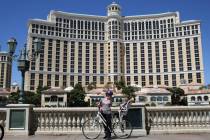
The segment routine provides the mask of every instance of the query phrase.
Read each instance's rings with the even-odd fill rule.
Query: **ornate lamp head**
[[[9,39],[7,43],[9,48],[9,52],[12,57],[16,49],[17,43],[16,39],[12,37],[12,38]]]

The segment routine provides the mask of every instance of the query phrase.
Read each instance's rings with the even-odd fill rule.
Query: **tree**
[[[94,82],[90,82],[92,83],[88,84],[87,89],[89,90],[96,89],[96,83]]]
[[[13,92],[9,95],[8,102],[12,104],[17,104],[18,103],[19,95],[19,91],[15,92]]]
[[[135,91],[136,91],[134,87],[130,86],[126,87],[125,86],[122,90],[122,92],[125,96],[129,98],[129,99],[132,98],[135,100]]]
[[[84,101],[85,97],[85,93],[81,85],[82,84],[76,84],[74,88],[71,92],[67,93],[67,103],[68,107],[81,107],[88,106],[88,103]]]
[[[38,86],[36,92],[24,91],[24,103],[27,104],[34,104],[36,106],[41,106],[41,91],[49,89],[49,87],[45,86],[46,87]],[[18,103],[19,96],[19,92],[21,91],[16,91],[18,92],[11,93],[11,95],[9,97],[9,103]]]
[[[115,84],[118,90],[119,90],[126,87],[125,82],[122,80],[118,81],[117,81],[113,84]]]
[[[180,88],[176,87],[172,87],[174,88],[168,88],[166,89],[172,93],[171,97],[172,101],[172,105],[181,105],[181,96],[184,96],[184,90]]]

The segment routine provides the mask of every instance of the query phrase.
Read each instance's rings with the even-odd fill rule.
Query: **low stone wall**
[[[199,106],[201,107],[195,106],[197,107],[191,106],[174,106],[172,107],[146,107],[147,112],[146,114],[147,122],[146,122],[150,128],[149,127],[150,131],[151,134],[162,133],[194,133],[199,132],[197,133],[204,132],[210,132],[210,106]]]
[[[87,107],[83,108],[77,107],[79,108],[34,108],[34,114],[36,119],[35,123],[37,128],[36,133],[40,133],[44,134],[49,133],[81,133],[82,126],[85,121],[89,119],[93,118],[96,116],[97,110],[99,108],[93,107]],[[113,111],[117,112],[117,108],[113,108]],[[113,119],[117,119],[116,117]]]

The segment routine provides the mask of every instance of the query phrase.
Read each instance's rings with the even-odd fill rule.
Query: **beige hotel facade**
[[[125,80],[127,85],[134,84],[141,85],[142,87],[147,86],[163,85],[170,86],[179,86],[181,82],[191,83],[192,82],[204,84],[204,73],[202,53],[200,22],[199,20],[180,21],[179,12],[172,12],[157,14],[146,15],[126,16],[121,16],[121,6],[115,3],[113,3],[107,6],[107,16],[101,16],[81,14],[70,13],[58,11],[51,11],[46,20],[36,19],[29,20],[27,46],[31,53],[34,49],[34,44],[33,42],[36,38],[40,38],[42,42],[42,49],[39,58],[30,62],[30,70],[26,74],[25,90],[36,90],[37,85],[53,87],[66,87],[75,85],[76,83],[80,83],[85,86],[92,82],[96,83],[97,87],[102,87],[107,83],[121,80]]]

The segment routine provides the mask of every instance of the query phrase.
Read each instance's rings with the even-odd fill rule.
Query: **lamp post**
[[[17,59],[18,65],[18,70],[21,71],[22,81],[21,85],[21,89],[19,95],[18,103],[21,104],[23,104],[24,100],[23,95],[24,97],[24,91],[25,75],[25,71],[26,73],[29,69],[30,65],[30,59],[36,59],[38,56],[40,52],[41,47],[41,43],[40,38],[39,40],[38,38],[34,40],[34,44],[35,46],[34,50],[31,55],[30,57],[29,55],[29,51],[27,49],[27,45],[25,44],[24,48],[21,50],[18,60]],[[13,58],[15,50],[16,50],[17,42],[15,38],[12,38],[8,40],[9,52],[11,57]]]

